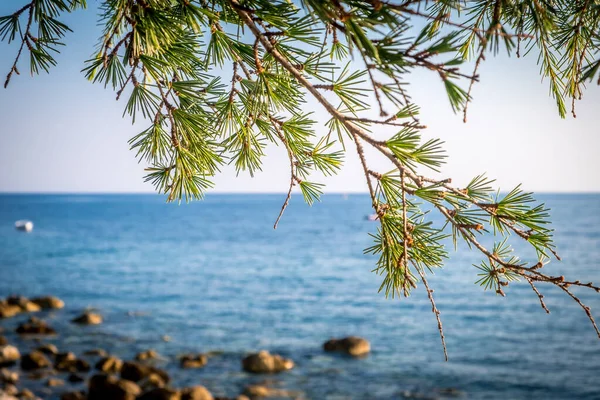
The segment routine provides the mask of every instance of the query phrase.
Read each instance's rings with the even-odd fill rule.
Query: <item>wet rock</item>
[[[30,334],[47,335],[51,335],[56,334],[56,331],[51,327],[44,321],[38,318],[32,317],[28,321],[21,324],[17,327],[16,332],[20,334]]]
[[[339,352],[347,354],[355,357],[367,355],[370,351],[370,343],[366,339],[354,336],[344,338],[338,339],[331,339],[323,344],[323,349],[328,352]]]
[[[31,390],[24,388],[18,394],[19,399],[22,400],[33,400],[37,399],[37,398],[33,392]]]
[[[181,390],[181,400],[214,400],[212,394],[204,387],[199,385],[196,386],[185,388]]]
[[[205,354],[188,354],[181,357],[180,364],[182,368],[202,368],[207,364],[208,358]]]
[[[56,297],[52,296],[46,296],[42,297],[32,298],[31,301],[39,306],[42,310],[57,309],[62,309],[64,306],[64,301]]]
[[[146,378],[153,373],[159,375],[167,384],[170,380],[168,374],[164,371],[154,367],[133,362],[124,362],[121,369],[121,378],[129,380],[134,382],[138,382]]]
[[[9,345],[2,345],[0,348],[0,367],[5,366],[9,366],[14,364],[21,358],[19,350],[15,346]]]
[[[82,391],[74,391],[72,392],[67,392],[62,394],[60,398],[60,400],[85,400],[87,399],[85,393]]]
[[[8,339],[5,337],[0,335],[0,346],[2,346],[8,344]]]
[[[71,383],[79,383],[84,381],[85,380],[82,376],[72,373],[68,376],[67,380]]]
[[[96,363],[95,368],[103,372],[108,373],[116,373],[120,372],[123,364],[123,361],[116,357],[112,356],[108,356],[101,359]]]
[[[142,396],[138,397],[138,400],[182,400],[179,392],[175,390],[164,388],[155,388],[143,394]]]
[[[292,397],[296,397],[299,393],[280,389],[275,389],[262,385],[251,385],[244,388],[243,395],[253,400],[271,397],[283,398]]]
[[[88,400],[134,400],[140,395],[141,391],[138,385],[131,381],[117,378],[118,377],[99,374],[101,375],[95,375],[90,379],[88,387]]]
[[[19,376],[18,372],[12,371],[8,369],[4,368],[0,369],[0,383],[8,383],[13,384],[17,383],[19,379]]]
[[[58,349],[56,345],[52,344],[45,344],[37,348],[37,351],[39,351],[48,355],[57,355],[58,353]]]
[[[275,373],[291,369],[294,367],[294,363],[291,359],[286,359],[278,355],[272,355],[267,351],[260,351],[259,353],[251,354],[242,360],[242,366],[245,371],[253,373]]]
[[[159,358],[159,357],[158,353],[154,350],[153,349],[149,349],[149,350],[138,353],[135,357],[136,361],[142,361]]]
[[[37,312],[41,310],[41,307],[27,298],[23,296],[11,296],[6,299],[6,301],[9,305],[18,306],[22,312]]]
[[[6,384],[3,389],[5,394],[12,396],[16,396],[17,395],[19,391],[17,387],[15,385],[11,384]]]
[[[147,391],[156,388],[162,388],[166,386],[166,383],[164,379],[159,375],[155,373],[152,373],[138,383],[140,387],[141,387],[143,391]]]
[[[92,350],[88,350],[83,353],[85,355],[93,356],[106,357],[108,356],[108,354],[105,350],[101,349],[90,349]]]
[[[66,353],[61,353],[56,356],[56,360],[54,366],[56,370],[63,372],[87,372],[91,369],[89,363],[82,359],[78,359],[73,352],[68,352]]]
[[[86,312],[81,315],[71,320],[71,322],[79,324],[88,325],[97,325],[102,323],[103,319],[101,315],[96,313],[88,312]]]
[[[63,380],[55,378],[51,378],[46,382],[46,386],[49,387],[55,387],[62,386],[66,383]]]
[[[6,303],[0,303],[0,319],[3,318],[9,318],[14,316],[20,313],[21,312],[21,308],[19,306]]]
[[[19,400],[19,399],[13,396],[6,393],[1,389],[0,390],[0,400]]]
[[[41,352],[37,351],[33,351],[28,354],[22,357],[21,362],[21,369],[29,371],[30,370],[45,368],[51,366],[51,361]]]

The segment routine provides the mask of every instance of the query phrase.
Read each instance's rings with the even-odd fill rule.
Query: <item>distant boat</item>
[[[376,214],[371,214],[366,217],[366,219],[370,221],[374,221],[378,219],[380,217]]]
[[[15,229],[23,231],[28,232],[32,231],[34,226],[33,222],[26,220],[19,220],[15,222]]]

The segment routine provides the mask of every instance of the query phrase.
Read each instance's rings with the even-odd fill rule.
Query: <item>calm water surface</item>
[[[382,279],[371,272],[376,259],[362,253],[376,225],[363,219],[369,212],[369,199],[363,195],[329,195],[310,209],[295,196],[276,232],[271,228],[284,196],[280,195],[212,195],[202,202],[181,206],[164,204],[162,197],[147,195],[0,195],[0,297],[15,293],[32,296],[50,293],[66,300],[66,309],[44,315],[61,335],[48,341],[77,353],[100,346],[126,359],[138,351],[153,348],[172,360],[162,366],[171,372],[175,385],[204,384],[216,395],[235,396],[249,383],[266,381],[275,387],[301,391],[306,398],[318,400],[432,398],[447,398],[444,388],[459,388],[461,399],[600,399],[600,343],[585,315],[577,305],[556,288],[540,286],[552,313],[547,315],[526,283],[510,285],[505,299],[474,285],[480,256],[462,246],[431,280],[446,334],[450,362],[444,362],[435,321],[427,297],[421,290],[409,299],[386,300],[377,290]],[[547,273],[563,274],[584,281],[600,282],[600,195],[545,195],[539,197],[551,207],[558,248],[564,260],[547,266]],[[293,371],[273,376],[251,376],[241,371],[240,360],[247,352],[265,349],[291,357],[298,365]],[[357,360],[323,354],[321,344],[331,336],[360,335],[370,339],[373,351],[368,358]],[[179,370],[174,357],[186,351],[206,352],[221,351],[201,370]],[[85,328],[74,326],[67,321],[86,307],[97,308],[106,318],[101,326]],[[10,340],[24,351],[38,343],[16,338],[12,332],[25,315],[0,322]],[[600,320],[600,296],[592,292],[577,291]],[[13,221],[25,218],[35,221],[35,230],[29,234],[15,231]],[[535,256],[521,246],[516,248],[525,258]],[[173,340],[165,344],[160,338],[168,334]]]

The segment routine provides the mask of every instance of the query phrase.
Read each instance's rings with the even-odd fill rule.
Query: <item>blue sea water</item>
[[[160,365],[170,372],[176,386],[203,384],[218,396],[236,396],[248,383],[260,383],[303,393],[303,398],[321,400],[430,398],[507,399],[600,399],[600,342],[583,310],[558,288],[539,285],[552,314],[546,315],[526,281],[509,286],[505,299],[475,285],[479,255],[462,245],[430,280],[441,316],[448,346],[449,361],[445,363],[436,324],[429,302],[421,287],[409,299],[386,299],[377,290],[382,278],[372,273],[376,258],[362,253],[377,225],[364,219],[369,212],[369,198],[363,195],[328,195],[310,209],[295,196],[276,231],[271,228],[283,200],[283,195],[209,195],[204,201],[185,205],[165,204],[162,197],[150,195],[0,195],[0,298],[15,293],[30,296],[49,294],[65,299],[66,309],[42,314],[60,333],[47,341],[78,354],[99,346],[127,360],[139,351],[153,348],[166,357]],[[544,271],[586,281],[600,282],[600,195],[542,195],[538,197],[552,208],[556,244],[564,261],[550,263]],[[246,354],[263,348],[294,359],[297,368],[279,375],[253,376],[241,371],[240,360]],[[349,335],[360,335],[371,341],[372,353],[364,359],[353,359],[323,353],[321,345],[327,338]],[[187,352],[216,352],[202,370],[179,370],[176,355]],[[28,316],[24,315],[0,321],[4,334],[24,352],[40,343],[15,336],[14,327]],[[106,318],[102,326],[77,327],[67,321],[87,307],[98,309]],[[600,295],[591,291],[575,291],[600,320]],[[26,218],[35,222],[35,230],[28,234],[14,230],[13,221]],[[517,252],[530,261],[535,254],[517,242]],[[41,386],[37,394],[54,399],[64,388],[44,392]],[[170,342],[161,341],[163,334],[172,337]]]

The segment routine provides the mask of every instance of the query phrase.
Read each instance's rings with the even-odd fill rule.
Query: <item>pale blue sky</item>
[[[545,82],[541,82],[535,58],[519,59],[494,58],[490,56],[480,70],[482,82],[476,86],[467,125],[462,122],[462,116],[453,114],[438,77],[432,73],[419,72],[412,77],[410,89],[415,101],[422,106],[422,121],[429,127],[423,135],[443,139],[449,158],[442,175],[453,179],[459,186],[466,183],[475,175],[486,171],[505,190],[522,182],[525,189],[539,191],[600,191],[600,172],[598,113],[600,109],[600,89],[592,84],[578,106],[577,119],[570,117],[565,120],[559,118]],[[21,67],[22,75],[13,77],[8,89],[0,89],[0,192],[151,192],[153,187],[143,182],[144,166],[138,163],[127,144],[128,139],[140,131],[140,127],[132,126],[128,118],[121,118],[126,101],[116,102],[114,91],[87,82],[80,72],[84,61],[93,53],[99,31],[94,10],[86,10],[64,19],[75,31],[66,38],[68,45],[58,57],[59,65],[48,75],[29,77],[27,58]],[[231,167],[215,178],[217,192],[286,192],[289,179],[286,154],[281,148],[268,147],[262,172],[251,178],[246,175],[237,176]],[[319,181],[327,184],[327,192],[364,192],[366,185],[356,156],[351,152],[340,175]],[[0,71],[2,78],[8,72],[17,48],[0,43]],[[13,0],[0,2],[0,15],[8,14],[25,2]],[[306,106],[324,121],[327,117],[317,104],[310,103]],[[379,160],[372,163],[383,171],[391,169],[390,165]]]

